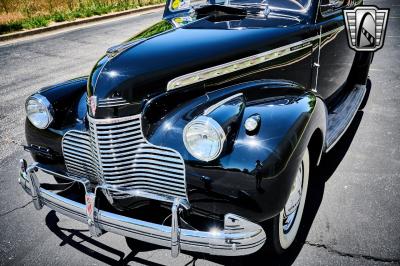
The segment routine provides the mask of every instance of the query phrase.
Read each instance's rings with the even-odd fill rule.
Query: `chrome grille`
[[[62,144],[64,157],[66,166],[69,173],[76,176],[84,176],[95,182],[98,181],[99,167],[97,158],[96,154],[92,152],[89,133],[75,130],[69,130],[64,136]]]
[[[152,193],[187,199],[184,162],[179,153],[172,149],[153,145],[144,138],[141,128],[141,115],[112,119],[94,119],[88,116],[89,124],[89,132],[84,132],[72,130],[66,133],[63,140],[63,150],[67,169],[71,174],[87,176],[92,179],[97,179],[107,184],[122,188],[137,189]],[[124,198],[130,196],[124,193],[109,191],[110,195],[114,198]]]
[[[126,100],[121,97],[112,97],[114,98],[99,99],[98,102],[98,106],[99,108],[106,107],[114,107],[127,105],[130,103],[126,101]]]

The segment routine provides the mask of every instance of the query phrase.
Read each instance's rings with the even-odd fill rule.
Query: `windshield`
[[[312,0],[268,0],[268,4],[271,9],[280,10],[285,10],[290,11],[303,13],[309,10]]]
[[[295,12],[299,12],[303,13],[307,11],[311,5],[311,0],[207,0],[202,1],[193,1],[191,5],[195,6],[207,4],[213,4],[229,6],[264,6],[269,8],[272,10],[283,10]]]
[[[266,15],[270,13],[270,11],[283,11],[301,14],[307,14],[311,6],[313,0],[167,0],[168,5],[163,17],[172,17],[171,21],[177,28],[192,22],[194,18],[193,14],[201,12],[215,12],[214,9],[207,9],[207,6],[212,5],[220,5],[228,7],[238,7],[241,9],[231,9],[221,10],[221,12],[239,14],[246,9],[247,14],[262,14]],[[186,15],[187,10],[197,10],[197,12],[190,12]]]
[[[212,0],[208,2],[211,4],[230,5],[244,5],[248,6],[259,5],[267,5],[267,0],[228,0],[224,1],[218,0]]]

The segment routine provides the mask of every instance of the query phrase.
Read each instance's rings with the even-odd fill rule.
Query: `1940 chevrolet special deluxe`
[[[369,68],[374,52],[356,52],[349,48],[342,9],[359,5],[362,1],[304,0],[237,0],[191,4],[186,0],[169,0],[166,5],[163,20],[122,44],[110,48],[95,65],[90,75],[41,89],[26,100],[26,148],[35,160],[31,165],[21,159],[19,183],[32,196],[36,210],[46,206],[73,219],[86,223],[92,236],[98,236],[105,232],[112,232],[126,237],[129,245],[142,241],[171,248],[172,256],[177,256],[181,250],[227,256],[239,256],[254,253],[265,244],[278,254],[290,248],[296,238],[304,209],[311,169],[319,164],[322,154],[328,152],[343,134],[357,112],[365,103]]]

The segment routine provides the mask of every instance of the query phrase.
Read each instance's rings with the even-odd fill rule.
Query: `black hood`
[[[95,66],[90,77],[88,87],[88,95],[102,99],[116,97],[121,97],[132,104],[139,107],[144,99],[148,99],[165,92],[169,81],[179,76],[203,69],[263,52],[282,46],[291,42],[299,41],[295,35],[303,25],[297,18],[271,15],[267,18],[248,18],[225,20],[216,20],[210,17],[201,19],[180,28],[174,28],[139,42],[116,55],[105,55]],[[194,89],[200,86],[204,88],[204,83],[192,85]],[[138,113],[141,108],[137,108]]]

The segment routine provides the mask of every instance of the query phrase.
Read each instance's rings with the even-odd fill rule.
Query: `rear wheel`
[[[293,183],[289,197],[283,210],[277,216],[272,219],[272,224],[270,230],[272,229],[271,245],[273,253],[281,254],[291,247],[297,237],[304,209],[308,186],[310,162],[308,149],[306,149],[301,162],[298,168],[295,179]]]

